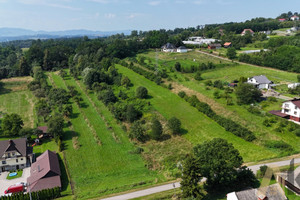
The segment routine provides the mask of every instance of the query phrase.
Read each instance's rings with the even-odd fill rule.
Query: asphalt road
[[[180,186],[180,182],[175,182],[174,184],[172,183],[167,184],[146,189],[138,191],[125,194],[107,198],[102,199],[104,200],[126,200],[141,197],[157,193],[170,190],[175,188],[179,188]],[[286,161],[281,161],[269,163],[261,164],[251,166],[247,167],[252,170],[254,173],[255,175],[257,171],[258,171],[260,166],[266,165],[270,167],[279,167],[286,166],[290,165],[291,160],[284,160]],[[295,158],[294,163],[295,164],[299,164],[300,162],[300,158]]]

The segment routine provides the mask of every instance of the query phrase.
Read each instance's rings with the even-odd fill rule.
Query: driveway
[[[26,168],[24,168],[23,171],[22,177],[16,178],[17,179],[7,180],[6,178],[9,172],[2,172],[0,176],[0,196],[4,195],[4,191],[10,186],[20,182],[22,182],[26,183],[27,181],[27,179],[30,175],[30,167]]]

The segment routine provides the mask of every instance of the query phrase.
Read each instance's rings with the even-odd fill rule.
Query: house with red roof
[[[60,177],[61,173],[59,163],[58,157],[56,153],[48,150],[38,157],[35,163],[33,163],[30,169],[30,175],[27,179],[27,184],[31,192],[38,191],[45,189],[49,189],[57,187],[61,187],[61,181]]]
[[[232,46],[232,43],[231,42],[228,42],[224,43],[223,47],[224,45],[224,48],[228,48]]]
[[[280,22],[283,22],[287,20],[285,18],[281,18],[277,20]]]
[[[254,35],[254,31],[251,29],[244,29],[242,33],[240,34],[243,36],[248,32],[253,36]]]
[[[270,113],[276,115],[280,117],[285,118],[298,122],[300,122],[300,99],[295,99],[291,100],[283,102],[281,111],[277,111],[277,110],[270,111]]]

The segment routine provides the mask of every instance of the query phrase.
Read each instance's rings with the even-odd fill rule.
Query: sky
[[[300,13],[300,0],[288,0],[284,1],[280,0],[0,0],[0,27],[24,28],[33,30],[58,31],[76,29],[84,29],[102,31],[133,30],[139,30],[168,29],[194,27],[205,24],[231,22],[239,22],[258,17],[276,17],[282,13],[290,11]]]

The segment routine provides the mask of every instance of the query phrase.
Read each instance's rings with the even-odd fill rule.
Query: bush
[[[173,117],[169,119],[168,122],[168,126],[172,132],[173,134],[177,134],[180,133],[181,127],[181,122],[178,118],[174,117]]]
[[[197,72],[194,77],[195,80],[200,81],[204,79],[201,77],[201,73],[199,72]]]
[[[180,91],[178,94],[179,97],[184,98],[186,95],[187,94],[183,91]]]
[[[146,141],[146,137],[145,130],[142,123],[139,121],[135,121],[137,122],[134,122],[130,129],[129,137],[132,139],[136,139],[141,142],[145,142]]]
[[[279,141],[271,140],[270,141],[266,141],[265,146],[269,148],[277,149],[285,151],[291,151],[293,150],[292,146],[283,141]]]
[[[153,139],[158,140],[160,139],[163,132],[163,129],[161,124],[159,120],[158,119],[154,119],[152,120],[151,129],[151,135]]]
[[[145,87],[141,86],[137,88],[136,91],[136,97],[142,99],[146,98],[148,94],[148,91]]]

